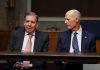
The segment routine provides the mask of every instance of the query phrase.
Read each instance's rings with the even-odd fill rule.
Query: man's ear
[[[76,18],[76,22],[79,22],[79,20],[80,19]]]

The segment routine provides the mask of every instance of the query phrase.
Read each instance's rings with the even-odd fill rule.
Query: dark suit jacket
[[[83,30],[82,33],[81,49],[81,52],[86,52],[84,53],[92,52],[96,52],[96,43],[95,36],[91,33],[87,31]],[[71,30],[67,30],[69,31],[66,31],[59,33],[57,45],[56,51],[59,52],[69,52],[70,48],[71,39],[71,35],[72,31]],[[62,63],[62,61],[57,61],[56,64],[56,70],[71,70],[75,69],[78,70],[82,70],[83,68],[81,67],[83,67],[82,63],[72,62]]]
[[[91,33],[87,31],[83,30],[82,32],[82,36],[81,47],[81,52],[96,52],[96,43],[95,36]],[[57,52],[69,52],[70,48],[71,37],[71,33],[73,33],[69,30],[67,31],[61,32],[59,35],[58,39],[57,48]]]
[[[22,47],[24,38],[25,30],[23,27],[16,27],[16,28],[12,30],[8,44],[8,50],[14,52],[12,51],[16,52],[14,51],[18,52],[21,52]],[[37,30],[36,29],[35,37],[34,50],[32,51],[37,52],[47,52],[48,51],[48,47],[49,39],[48,35],[44,34],[44,33]],[[13,63],[11,65],[15,63],[13,61]],[[33,61],[33,63],[34,63],[34,62]],[[38,65],[38,64],[37,63],[37,65]]]
[[[21,52],[22,47],[24,38],[25,29],[20,27],[21,28],[18,27],[14,29],[11,33],[8,45],[8,50],[13,51],[17,51]],[[49,40],[47,35],[37,30],[36,29],[35,39],[34,48],[34,52],[47,52],[48,50],[48,44]]]

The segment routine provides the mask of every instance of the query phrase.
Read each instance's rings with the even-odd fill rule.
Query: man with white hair
[[[57,45],[56,51],[59,52],[66,52],[73,53],[88,52],[86,53],[90,52],[88,53],[95,52],[96,52],[96,42],[94,34],[92,34],[92,33],[85,30],[84,30],[80,24],[81,13],[77,10],[75,9],[74,9],[67,11],[65,14],[65,24],[67,28],[67,30],[63,32],[59,33]],[[73,68],[78,68],[75,66],[77,66],[76,62],[75,64],[71,63],[70,62],[71,66],[69,66],[68,63],[64,63],[67,64],[67,67],[68,69],[69,67]],[[64,68],[63,66],[64,70],[67,70],[65,69],[66,67]],[[74,67],[70,67],[72,66],[74,66]],[[79,66],[79,63],[78,64]]]

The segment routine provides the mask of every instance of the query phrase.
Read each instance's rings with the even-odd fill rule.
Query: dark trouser
[[[73,62],[70,62],[66,63],[57,63],[56,66],[56,70],[83,70],[83,64],[81,63]]]
[[[83,70],[83,64],[82,63],[70,62],[66,64],[65,63],[64,70]]]
[[[13,67],[15,68],[9,69],[7,70],[45,70],[41,68],[26,68],[28,69],[22,68],[24,69]]]

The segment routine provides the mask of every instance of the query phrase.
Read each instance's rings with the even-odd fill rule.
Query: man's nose
[[[65,21],[66,25],[68,22],[66,19]]]
[[[28,24],[30,27],[32,23],[30,22],[28,22]]]

